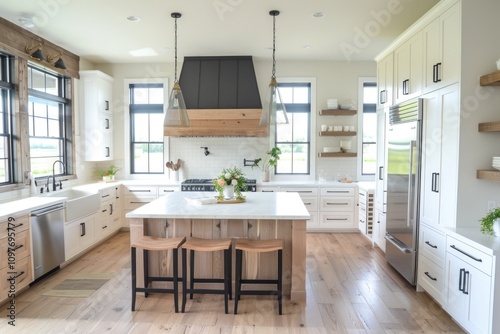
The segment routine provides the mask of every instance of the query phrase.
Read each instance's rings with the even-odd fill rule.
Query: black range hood
[[[179,81],[190,118],[191,126],[187,128],[173,128],[165,127],[165,135],[176,136],[267,136],[267,127],[259,125],[260,115],[262,111],[262,105],[256,79],[252,56],[207,56],[205,57],[185,57],[183,63]]]

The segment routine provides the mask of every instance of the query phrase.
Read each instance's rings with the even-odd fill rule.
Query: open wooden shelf
[[[500,70],[499,70],[497,71],[496,71],[486,75],[480,77],[480,85],[483,86],[499,86],[500,84]]]
[[[330,157],[357,157],[357,153],[351,153],[333,152],[322,152],[318,154],[318,157],[323,157],[321,158]]]
[[[357,110],[337,109],[324,109],[319,111],[319,115],[324,116],[351,116],[356,114],[357,112]]]
[[[355,131],[322,131],[318,134],[321,136],[354,136],[358,133]]]
[[[478,131],[481,132],[499,132],[500,130],[500,121],[495,121],[497,122],[491,122],[479,123],[478,126]]]
[[[500,181],[500,171],[498,170],[477,170],[477,173],[476,178],[479,179],[489,180],[496,181]]]

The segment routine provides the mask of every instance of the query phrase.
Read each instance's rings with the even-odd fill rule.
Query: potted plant
[[[264,159],[260,158],[254,159],[253,165],[250,167],[256,167],[260,169],[260,170],[264,172],[262,181],[265,182],[269,181],[269,171],[276,166],[280,157],[279,157],[282,152],[281,151],[278,147],[273,147],[270,151],[266,152],[266,157],[265,155]]]
[[[481,224],[481,231],[482,233],[491,235],[500,236],[500,208],[496,208],[492,210],[485,216],[480,220]]]
[[[111,165],[108,169],[104,170],[97,170],[97,174],[101,176],[103,179],[103,181],[110,181],[114,180],[116,173],[121,169],[113,165]]]
[[[224,169],[221,173],[217,178],[212,181],[214,185],[216,190],[219,194],[217,200],[232,199],[236,193],[236,199],[240,200],[244,200],[244,197],[241,192],[246,190],[246,186],[245,179],[244,175],[241,170],[236,167]]]

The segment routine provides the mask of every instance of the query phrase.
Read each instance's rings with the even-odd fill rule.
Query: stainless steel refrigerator
[[[416,283],[416,272],[418,248],[419,199],[421,155],[422,99],[415,99],[390,107],[388,115],[388,124],[386,136],[387,158],[386,174],[387,184],[386,241],[386,260],[414,286]]]

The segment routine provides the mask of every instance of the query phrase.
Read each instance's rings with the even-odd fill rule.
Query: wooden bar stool
[[[238,301],[241,295],[278,295],[279,316],[282,314],[282,257],[283,243],[281,239],[261,240],[237,239],[235,245],[236,254],[235,287],[235,293],[234,314],[237,314]],[[260,253],[267,252],[278,251],[278,264],[277,279],[242,279],[242,259],[243,251]],[[277,284],[277,290],[241,290],[241,284]]]
[[[228,299],[232,299],[231,278],[231,239],[205,239],[194,237],[190,237],[182,246],[182,279],[183,285],[182,298],[182,312],[185,313],[185,308],[187,293],[191,294],[189,299],[193,299],[193,294],[224,294],[225,309],[225,313],[228,314]],[[194,273],[195,261],[195,251],[204,252],[209,252],[220,251],[224,250],[224,271],[223,278],[196,278]],[[224,289],[194,289],[194,283],[224,283]],[[187,286],[187,250],[190,250],[190,280],[189,289]]]
[[[174,297],[174,302],[175,312],[178,313],[178,248],[186,241],[186,237],[168,238],[163,238],[144,236],[131,244],[131,264],[132,286],[132,311],[135,311],[136,293],[139,292],[144,292],[146,299],[149,293],[173,293]],[[148,269],[148,257],[149,251],[166,251],[169,250],[173,250],[173,277],[165,277],[149,276]],[[137,287],[136,278],[136,249],[142,249],[143,251],[144,287]],[[163,288],[153,288],[148,286],[155,281],[162,281],[173,282],[173,289]]]

